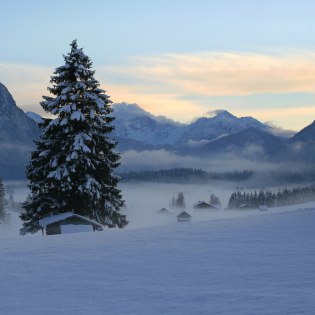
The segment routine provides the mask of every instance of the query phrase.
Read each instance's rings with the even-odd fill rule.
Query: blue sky
[[[62,64],[62,54],[69,52],[69,44],[75,37],[94,62],[95,76],[114,101],[135,103],[155,114],[162,114],[181,121],[188,121],[210,110],[224,108],[237,115],[252,115],[263,121],[272,121],[281,127],[298,130],[315,119],[315,21],[313,17],[315,10],[315,1],[280,1],[238,1],[234,0],[156,1],[73,1],[0,0],[1,8],[0,31],[1,39],[0,62],[0,81],[9,88],[20,107],[42,113],[38,104],[49,83],[49,77],[57,66]]]

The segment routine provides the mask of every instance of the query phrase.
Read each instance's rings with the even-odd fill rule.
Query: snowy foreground
[[[315,207],[304,205],[300,210],[282,209],[246,216],[225,218],[187,223],[174,223],[162,226],[127,230],[108,230],[101,232],[72,234],[53,236],[10,237],[0,238],[1,263],[0,268],[0,314],[173,314],[314,314],[315,304]]]

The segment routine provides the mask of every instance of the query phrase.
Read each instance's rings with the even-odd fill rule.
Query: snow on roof
[[[158,211],[169,211],[165,208],[162,208]]]
[[[212,206],[204,201],[199,201],[193,205],[194,207],[205,204],[205,205]]]
[[[85,221],[87,221],[94,225],[96,225],[103,228],[103,225],[95,221],[80,215],[74,213],[68,212],[64,213],[62,213],[57,215],[46,217],[38,221],[39,225],[43,228],[44,228],[48,225],[54,223],[67,219],[73,217],[79,218]]]
[[[185,211],[184,211],[182,212],[178,215],[176,216],[179,217],[183,217],[181,218],[185,217],[188,218],[192,216]]]

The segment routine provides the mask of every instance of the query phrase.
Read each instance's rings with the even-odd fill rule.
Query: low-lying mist
[[[237,188],[244,192],[247,189],[238,182],[214,180],[210,183],[202,184],[153,183],[145,182],[120,183],[119,188],[121,189],[126,206],[121,211],[126,214],[129,221],[128,229],[133,229],[153,226],[175,224],[177,221],[176,215],[184,210],[192,216],[192,221],[205,220],[209,220],[239,216],[245,216],[259,213],[259,209],[253,210],[225,210],[228,204],[231,195]],[[5,237],[18,236],[21,225],[19,217],[19,212],[8,208],[10,215],[7,223],[0,224],[0,237]],[[7,193],[7,197],[11,194],[15,202],[23,202],[26,198],[29,192],[26,181],[7,181],[4,183]],[[193,205],[199,201],[209,202],[211,194],[215,194],[220,200],[222,208],[218,209],[198,210],[193,209]],[[172,198],[177,196],[179,192],[183,193],[186,205],[186,209],[172,209],[170,205]],[[267,187],[275,192],[286,187],[284,186]],[[159,214],[158,211],[163,208],[169,210],[170,214]],[[260,188],[258,184],[255,189],[259,190]],[[42,235],[38,232],[37,235]]]
[[[176,184],[146,183],[138,182],[140,183],[120,183],[119,188],[121,189],[126,206],[121,211],[126,214],[129,221],[128,229],[158,225],[169,224],[176,222],[176,216],[181,210],[173,210],[169,207],[172,197],[177,195],[179,191],[184,194],[187,212],[191,213],[194,204],[200,200],[209,201],[211,193],[215,193],[220,199],[223,206],[228,203],[228,199],[234,188],[228,184],[220,182],[210,185]],[[7,199],[10,194],[16,202],[23,202],[29,193],[26,181],[7,181],[4,183],[7,193]],[[0,225],[0,236],[6,236],[19,235],[19,228],[22,226],[19,218],[19,212],[11,209],[6,209],[10,214],[9,222]],[[162,208],[166,208],[171,211],[171,215],[160,215],[156,212]]]
[[[226,205],[233,190],[232,186],[227,185],[224,187],[221,182],[213,185],[181,184],[144,183],[142,182],[135,183],[121,184],[121,187],[127,208],[124,211],[127,215],[130,222],[129,228],[133,228],[157,225],[176,223],[176,215],[184,210],[194,217],[203,218],[208,216],[204,216],[202,211],[193,211],[193,205],[199,201],[209,202],[210,196],[213,192],[219,198],[223,207]],[[185,200],[186,207],[183,209],[172,209],[170,205],[172,198],[177,196],[179,192],[183,193]],[[214,217],[221,213],[223,209],[214,209],[207,212],[210,217]],[[170,214],[159,214],[158,211],[163,208],[165,208],[171,212]]]
[[[254,160],[238,156],[234,154],[226,154],[218,155],[214,154],[208,157],[192,156],[180,155],[176,153],[164,150],[156,150],[140,151],[130,150],[122,153],[122,163],[118,170],[121,175],[121,173],[151,171],[164,170],[181,168],[200,169],[209,173],[216,174],[224,180],[226,180],[224,174],[235,172],[241,173],[245,171],[250,172],[252,175],[244,180],[240,180],[236,177],[233,185],[249,188],[255,188],[260,189],[278,185],[282,186],[298,184],[309,184],[315,181],[315,168],[313,164],[291,163],[293,162],[283,163],[269,162],[263,158]],[[192,181],[187,177],[187,183],[196,183],[195,179]],[[172,182],[177,183],[176,178]],[[238,185],[236,182],[239,180]],[[201,180],[199,183],[203,183]]]
[[[152,170],[175,168],[197,168],[214,172],[223,172],[236,170],[274,171],[279,167],[272,163],[261,161],[258,162],[254,160],[241,158],[234,154],[229,154],[215,155],[207,157],[193,156],[181,155],[163,149],[159,150],[153,150],[141,151],[131,150],[121,153],[122,159],[120,169],[120,171],[129,171]]]

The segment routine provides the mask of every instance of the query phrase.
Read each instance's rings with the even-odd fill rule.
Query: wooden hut
[[[102,225],[95,221],[80,215],[68,212],[44,218],[38,221],[38,225],[42,230],[43,234],[49,235],[60,234],[74,233],[81,232],[98,231],[103,230],[103,225]]]
[[[193,205],[193,208],[196,209],[211,209],[216,210],[217,208],[211,205],[210,204],[203,201],[199,201]]]
[[[191,221],[191,217],[193,217],[185,211],[181,212],[178,216],[177,214],[177,221],[180,222],[187,222]]]

